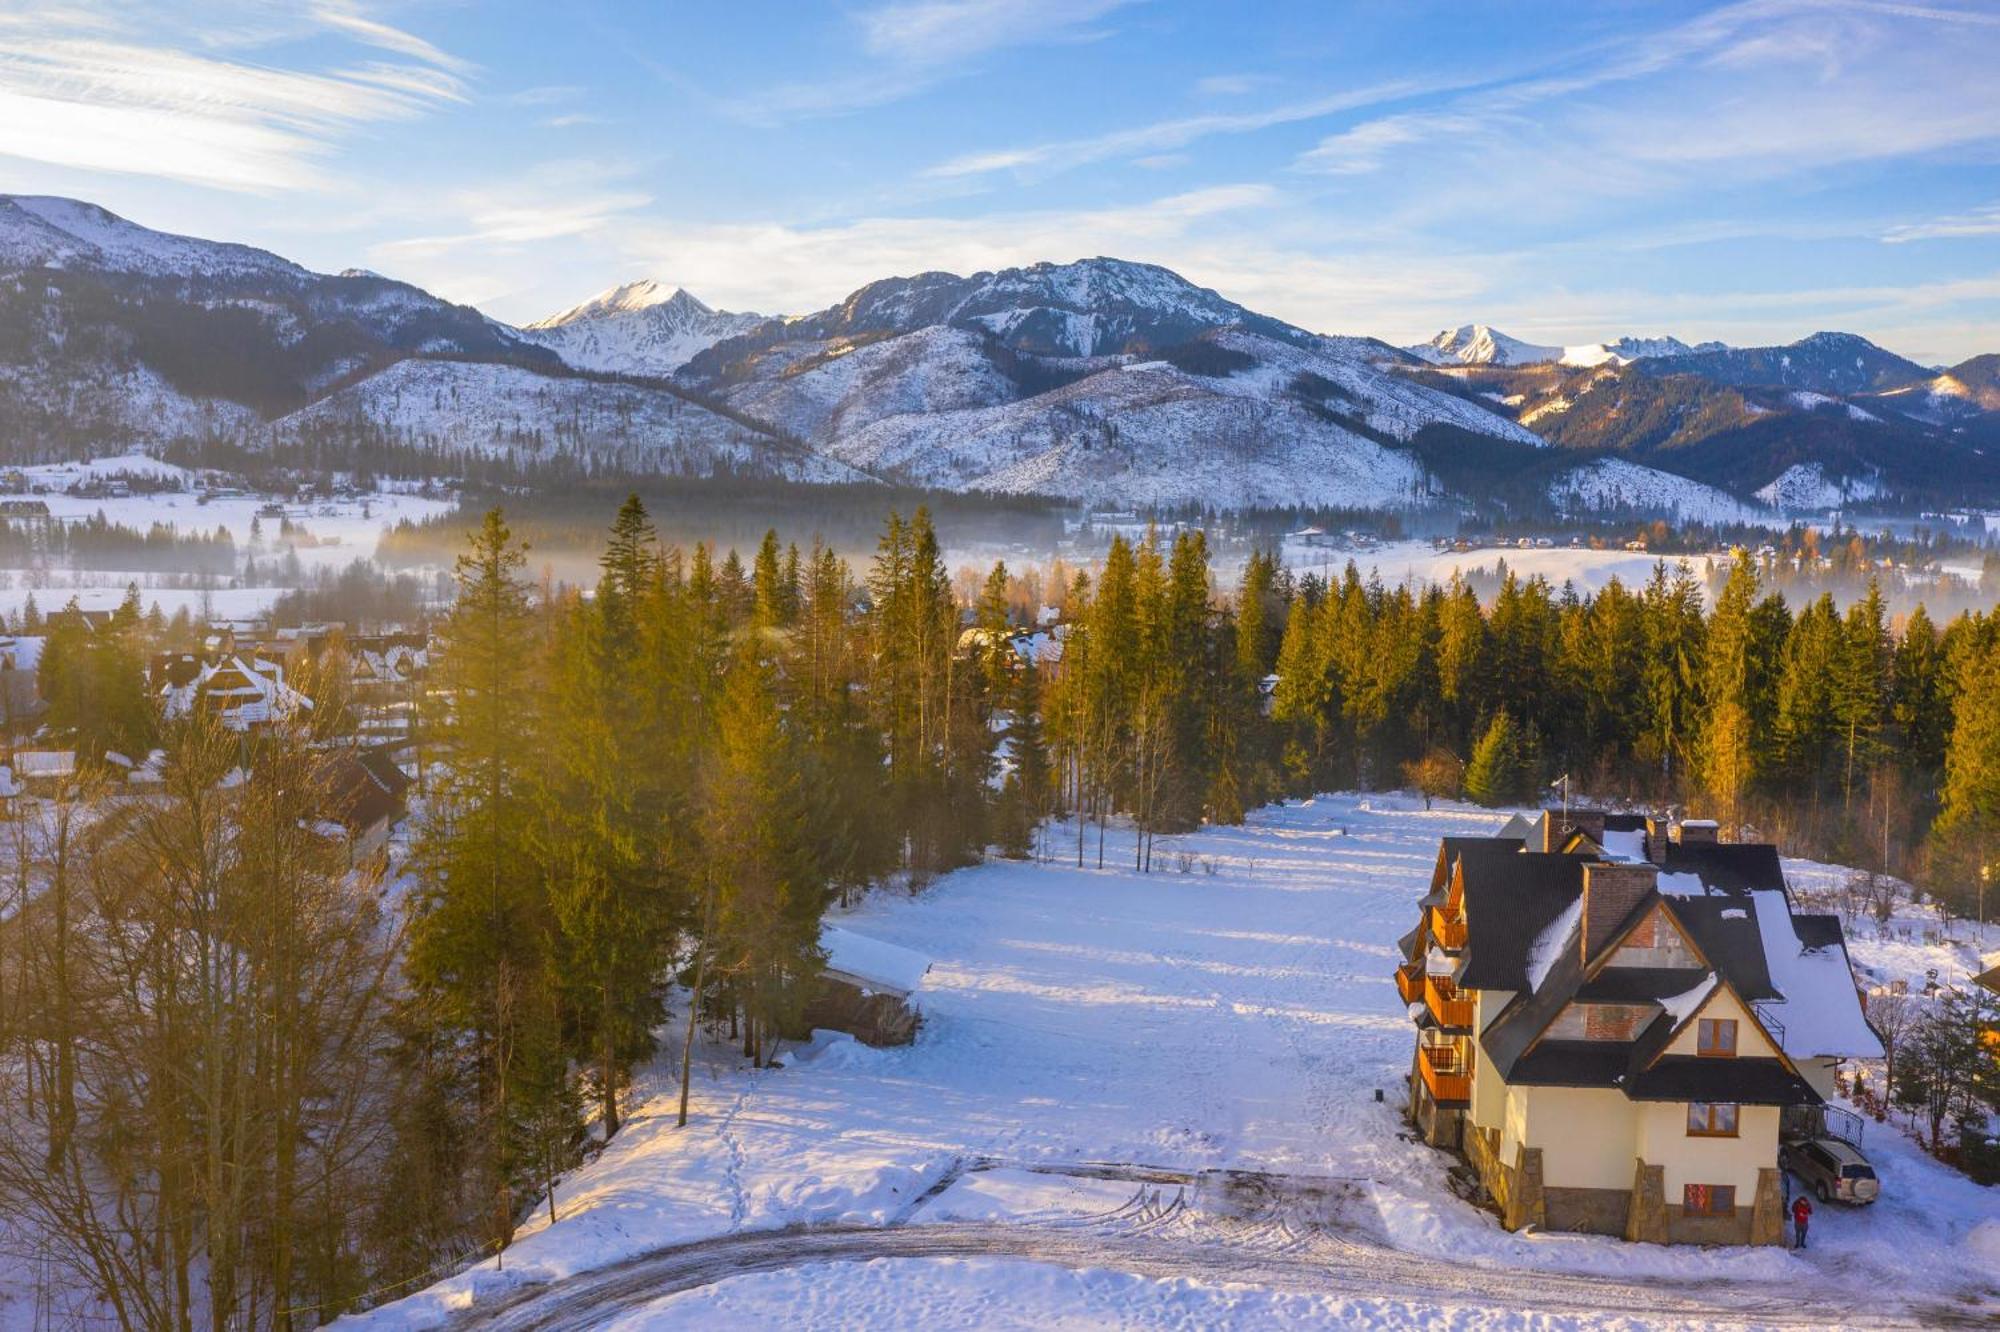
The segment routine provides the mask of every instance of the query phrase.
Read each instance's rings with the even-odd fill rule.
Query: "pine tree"
[[[1046,814],[1051,783],[1050,763],[1040,715],[1042,703],[1040,674],[1032,658],[1024,663],[1011,680],[1007,737],[1011,768],[1003,790],[1000,845],[1004,855],[1019,859],[1033,855],[1038,827]]]
[[[2000,657],[1984,654],[1966,657],[1962,667],[1946,761],[1941,810],[1933,829],[1934,858],[1942,889],[1963,914],[1976,907],[1982,887],[1990,888],[1996,862],[2000,862]]]
[[[407,966],[418,1010],[463,1037],[477,1108],[473,1136],[494,1240],[511,1236],[517,1192],[541,1172],[543,1154],[525,1134],[533,1124],[547,1128],[540,1088],[516,1056],[550,1038],[537,1027],[555,1019],[544,992],[551,925],[539,886],[531,840],[531,744],[536,702],[534,620],[520,575],[527,559],[497,509],[489,512],[454,570],[459,595],[441,633],[447,648],[432,671],[451,705],[441,735],[450,757],[419,835],[415,858],[422,886],[415,899]]]
[[[1481,804],[1491,806],[1506,803],[1520,797],[1524,783],[1524,772],[1521,734],[1509,714],[1503,711],[1495,714],[1475,749],[1464,773],[1463,786],[1467,797]]]

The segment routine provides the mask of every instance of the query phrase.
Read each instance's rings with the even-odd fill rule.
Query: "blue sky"
[[[261,244],[322,270],[363,265],[523,322],[640,275],[684,285],[714,304],[778,313],[818,309],[877,276],[1107,254],[1162,263],[1251,306],[1316,329],[1409,341],[1475,319],[1536,341],[1577,342],[1637,332],[1767,343],[1840,327],[1931,362],[2000,348],[2000,5],[1962,0],[1742,0],[1738,3],[1171,3],[1159,0],[865,0],[813,5],[431,0],[0,1],[0,189],[84,196],[151,226]]]

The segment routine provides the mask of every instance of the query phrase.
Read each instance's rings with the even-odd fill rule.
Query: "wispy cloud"
[[[748,122],[773,124],[801,118],[844,113],[898,101],[934,86],[990,53],[1012,47],[1095,40],[1107,34],[1097,21],[1134,0],[898,0],[853,12],[850,19],[866,71],[830,79],[801,81],[768,88],[728,104],[731,113]]]
[[[1881,239],[1891,245],[1927,240],[2000,236],[2000,202],[1966,212],[1942,216],[1924,221],[1893,226],[1883,233]]]
[[[229,189],[266,192],[323,186],[319,161],[339,138],[359,124],[414,117],[441,105],[464,100],[469,66],[421,39],[343,6],[322,5],[304,15],[305,30],[397,56],[316,70],[296,70],[205,53],[232,45],[242,35],[226,31],[158,33],[132,23],[133,11],[97,6],[16,14],[0,24],[0,155],[87,169],[162,177]]]
[[[1168,119],[1091,136],[969,153],[926,168],[924,175],[935,178],[963,177],[1005,171],[1057,172],[1100,161],[1179,149],[1212,136],[1250,133],[1286,124],[1304,122],[1438,91],[1443,85],[1413,80],[1400,80],[1327,94],[1254,111],[1203,114]]]

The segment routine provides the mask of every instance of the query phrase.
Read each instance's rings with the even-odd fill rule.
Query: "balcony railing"
[[[1462,917],[1455,913],[1448,915],[1442,907],[1432,907],[1430,921],[1432,936],[1441,947],[1450,950],[1462,948],[1466,942],[1466,925]]]
[[[1432,975],[1426,975],[1424,982],[1424,1000],[1432,1015],[1441,1028],[1470,1030],[1474,1021],[1474,1008],[1472,1000],[1462,996],[1451,982]]]
[[[1449,1044],[1421,1044],[1419,1048],[1419,1063],[1421,1076],[1434,1101],[1441,1105],[1470,1103],[1470,1070],[1461,1045],[1454,1042]]]
[[[1423,964],[1420,960],[1398,966],[1395,979],[1399,995],[1406,1005],[1414,1003],[1422,1002]]]

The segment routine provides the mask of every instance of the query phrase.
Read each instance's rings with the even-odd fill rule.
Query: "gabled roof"
[[[1535,940],[1581,892],[1584,862],[1576,857],[1495,847],[1465,849],[1461,856],[1464,890],[1463,907],[1468,930],[1467,959],[1458,981],[1464,987],[1518,991],[1527,988],[1527,957]]]
[[[1761,936],[1754,915],[1754,904],[1739,898],[1712,896],[1696,898],[1666,895],[1663,900],[1687,936],[1716,969],[1746,1001],[1757,1002],[1777,997],[1766,965]]]

